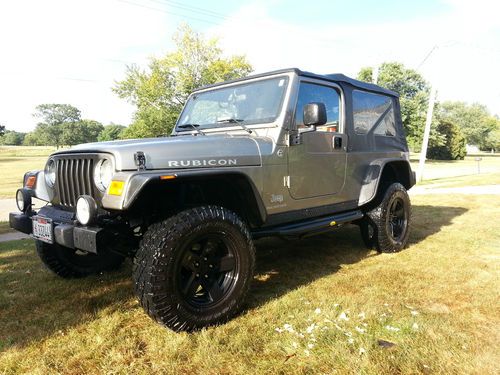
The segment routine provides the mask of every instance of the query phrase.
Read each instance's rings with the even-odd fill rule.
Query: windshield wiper
[[[197,124],[188,124],[190,123],[186,124],[178,125],[177,128],[182,129],[190,128],[194,130],[199,134],[203,135],[207,135],[204,132],[197,128],[201,125]]]
[[[223,119],[216,121],[219,123],[226,123],[237,124],[243,129],[249,133],[251,134],[253,131],[243,124],[244,119],[228,118],[227,119]]]

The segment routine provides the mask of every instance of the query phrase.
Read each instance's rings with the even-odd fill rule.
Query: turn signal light
[[[125,182],[123,181],[116,181],[112,180],[108,190],[108,194],[111,195],[121,196],[123,194]]]
[[[161,181],[162,180],[167,180],[174,179],[178,176],[174,175],[163,175],[159,177]]]
[[[26,181],[24,186],[31,189],[35,187],[36,183],[36,176],[29,176]]]

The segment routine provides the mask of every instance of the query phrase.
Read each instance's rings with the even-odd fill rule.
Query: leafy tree
[[[57,148],[62,144],[63,128],[63,124],[77,122],[81,120],[81,115],[80,110],[68,104],[41,104],[36,107],[35,112],[33,116],[42,120],[37,126],[39,134],[43,131],[44,135],[40,134],[46,142],[44,143],[56,146]]]
[[[441,145],[430,145],[426,156],[431,159],[444,160],[463,160],[466,154],[466,141],[459,127],[455,124],[446,120],[440,120],[436,130],[445,137],[445,142]]]
[[[492,150],[496,152],[500,151],[500,126],[497,127],[497,128],[489,133],[484,143],[485,149]]]
[[[92,120],[81,120],[76,122],[67,122],[62,124],[62,131],[61,144],[72,146],[73,145],[92,142],[96,142],[100,133],[102,132],[104,128],[102,124],[96,121]]]
[[[483,149],[491,148],[488,144],[489,134],[494,131],[500,129],[500,120],[490,115],[489,112],[485,106],[478,103],[468,104],[464,102],[454,101],[443,102],[439,109],[439,115],[440,117],[456,124],[462,131],[466,138],[468,144],[476,145]]]
[[[98,137],[98,141],[111,141],[115,140],[120,139],[123,132],[126,128],[125,126],[121,125],[114,124],[105,125],[102,131],[99,135]]]
[[[234,56],[227,58],[222,57],[222,50],[218,47],[216,39],[206,40],[187,25],[183,25],[178,30],[173,39],[176,46],[176,50],[162,58],[152,58],[147,69],[142,69],[135,65],[128,66],[125,80],[117,82],[113,90],[119,97],[127,100],[137,107],[134,117],[134,121],[125,131],[123,136],[127,138],[140,137],[154,137],[170,133],[181,110],[190,92],[201,86],[244,76],[251,72],[252,68],[243,56]]]
[[[430,87],[423,77],[415,70],[406,68],[403,64],[395,62],[387,62],[380,65],[378,73],[377,84],[381,86],[396,92],[400,95],[400,101],[402,121],[406,132],[408,142],[411,149],[418,149],[421,145],[426,118]],[[373,73],[373,69],[369,67],[365,67],[359,71],[357,78],[367,82],[372,82]],[[435,131],[431,131],[431,140],[438,144],[443,141]]]
[[[5,145],[21,145],[23,142],[23,138],[24,140],[25,133],[15,132],[17,131],[11,131],[7,130],[2,137],[2,143]]]

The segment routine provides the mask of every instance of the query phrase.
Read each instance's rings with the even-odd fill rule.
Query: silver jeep
[[[226,321],[241,308],[253,277],[255,261],[254,239],[269,236],[296,238],[332,230],[347,223],[358,224],[366,246],[382,252],[397,252],[404,248],[408,240],[411,209],[407,192],[415,183],[401,120],[398,95],[391,91],[338,74],[318,75],[294,69],[285,69],[201,88],[190,95],[170,137],[85,144],[51,154],[44,170],[28,172],[16,196],[20,212],[10,214],[10,227],[34,236],[39,256],[49,269],[63,277],[79,277],[118,267],[126,256],[134,257],[133,278],[138,299],[148,314],[162,324],[176,331],[192,330]],[[41,209],[33,210],[32,197],[48,202]]]

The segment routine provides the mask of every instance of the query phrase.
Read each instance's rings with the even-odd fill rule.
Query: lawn
[[[13,146],[0,146],[0,170],[2,181],[0,185],[0,198],[13,198],[17,189],[22,186],[22,180],[25,172],[30,170],[43,169],[48,155],[56,150],[52,147],[35,147]]]
[[[421,373],[491,374],[499,372],[500,314],[499,284],[500,248],[500,201],[490,196],[413,196],[414,220],[410,246],[401,253],[381,255],[363,248],[356,226],[349,226],[330,234],[295,242],[271,239],[258,242],[257,274],[244,312],[230,323],[191,334],[176,334],[151,321],[138,305],[132,292],[130,262],[119,271],[79,280],[63,280],[46,271],[35,256],[33,242],[29,240],[0,244],[0,373],[65,374],[101,373],[245,374],[262,373],[351,373],[376,374]]]

